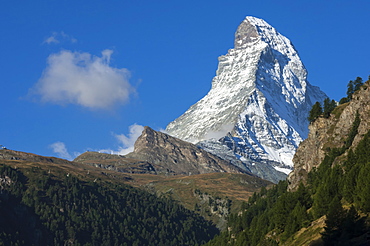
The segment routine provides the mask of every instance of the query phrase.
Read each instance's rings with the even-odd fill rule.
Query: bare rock
[[[246,172],[226,161],[199,148],[194,144],[184,141],[161,132],[155,131],[149,127],[145,127],[141,135],[135,143],[134,151],[125,156],[128,158],[139,159],[139,160],[146,161],[155,165],[159,165],[177,174],[181,174],[185,175],[218,172],[245,173]]]

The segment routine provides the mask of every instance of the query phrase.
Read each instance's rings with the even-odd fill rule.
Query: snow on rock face
[[[307,72],[296,51],[290,41],[262,19],[248,16],[239,26],[235,34],[234,49],[230,49],[226,55],[219,57],[219,65],[210,90],[207,95],[191,107],[182,115],[167,126],[166,131],[170,134],[181,139],[192,142],[200,142],[211,139],[218,139],[220,144],[225,145],[232,149],[238,159],[242,160],[246,159],[251,160],[255,163],[270,161],[277,171],[288,173],[293,167],[292,159],[298,144],[308,136],[308,112],[316,101],[322,102],[327,96],[320,89],[309,84],[307,80]]]

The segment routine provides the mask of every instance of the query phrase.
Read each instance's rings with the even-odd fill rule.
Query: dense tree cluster
[[[313,106],[309,113],[308,119],[310,123],[311,122],[315,121],[317,118],[321,116],[325,118],[329,118],[331,113],[335,108],[337,105],[338,104],[334,101],[336,100],[331,100],[328,98],[326,98],[323,103],[324,104],[323,108],[320,103],[321,102],[316,102]]]
[[[302,228],[307,226],[314,220],[326,214],[326,223],[325,230],[322,234],[323,245],[352,245],[351,240],[370,230],[365,223],[365,217],[360,217],[358,212],[370,214],[370,162],[368,158],[370,154],[370,131],[365,135],[355,150],[349,150],[343,165],[334,165],[335,158],[342,155],[351,146],[361,120],[358,113],[352,125],[352,128],[345,141],[342,148],[336,148],[330,149],[327,155],[318,168],[310,172],[307,186],[300,185],[296,192],[287,192],[287,181],[282,181],[270,190],[262,189],[260,193],[254,194],[244,206],[242,212],[238,214],[231,215],[228,226],[230,230],[222,233],[206,244],[210,245],[277,245],[286,241],[296,232]],[[344,209],[342,204],[352,205],[348,209]]]
[[[161,199],[144,191],[120,184],[92,182],[85,182],[71,175],[65,176],[64,180],[60,180],[37,168],[33,168],[27,177],[21,172],[4,165],[0,165],[0,177],[11,181],[8,186],[4,183],[0,187],[0,245],[154,245],[199,245],[211,239],[218,231],[215,226],[201,217],[169,199]]]
[[[287,192],[287,182],[282,180],[279,184],[268,190],[264,189],[259,193],[255,193],[244,206],[241,214],[232,214],[229,219],[228,223],[229,231],[221,233],[206,245],[256,245],[260,244],[265,245],[278,245],[278,242],[272,238],[267,238],[264,236],[272,230],[281,235],[281,242],[287,239],[300,228],[308,225],[313,218],[306,210],[312,206],[312,201],[310,191],[302,184],[296,192]]]
[[[347,97],[342,98],[339,103],[340,104],[342,104],[348,102],[352,100],[352,96],[355,92],[359,90],[364,83],[363,84],[363,79],[361,77],[357,77],[353,82],[351,79],[347,85],[347,93],[346,91]],[[370,77],[369,75],[369,79],[370,81]]]
[[[323,114],[323,110],[321,105],[320,102],[316,102],[313,106],[309,113],[308,119],[310,123],[314,121]]]

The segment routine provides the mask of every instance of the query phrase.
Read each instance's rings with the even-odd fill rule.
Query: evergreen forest
[[[26,174],[7,165],[0,164],[0,245],[131,245],[199,245],[206,242],[220,232],[212,223],[168,198],[159,198],[142,190],[126,185],[100,181],[92,182],[84,181],[72,175],[65,174],[63,179],[53,176],[41,168],[33,167]]]

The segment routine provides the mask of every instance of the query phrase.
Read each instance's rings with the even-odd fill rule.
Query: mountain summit
[[[276,171],[287,173],[291,171],[293,166],[292,159],[299,143],[308,136],[308,123],[307,116],[313,104],[317,101],[322,102],[327,96],[317,87],[311,85],[307,80],[307,72],[297,52],[289,39],[282,35],[262,19],[248,16],[239,26],[235,34],[234,49],[230,49],[227,54],[219,57],[219,63],[216,75],[212,81],[212,87],[208,94],[192,106],[182,115],[167,126],[166,130],[169,134],[184,140],[199,144],[199,146],[255,173],[260,176],[271,180],[264,172],[271,167]],[[259,170],[258,165],[264,165],[264,170]],[[229,156],[231,151],[234,157]]]

